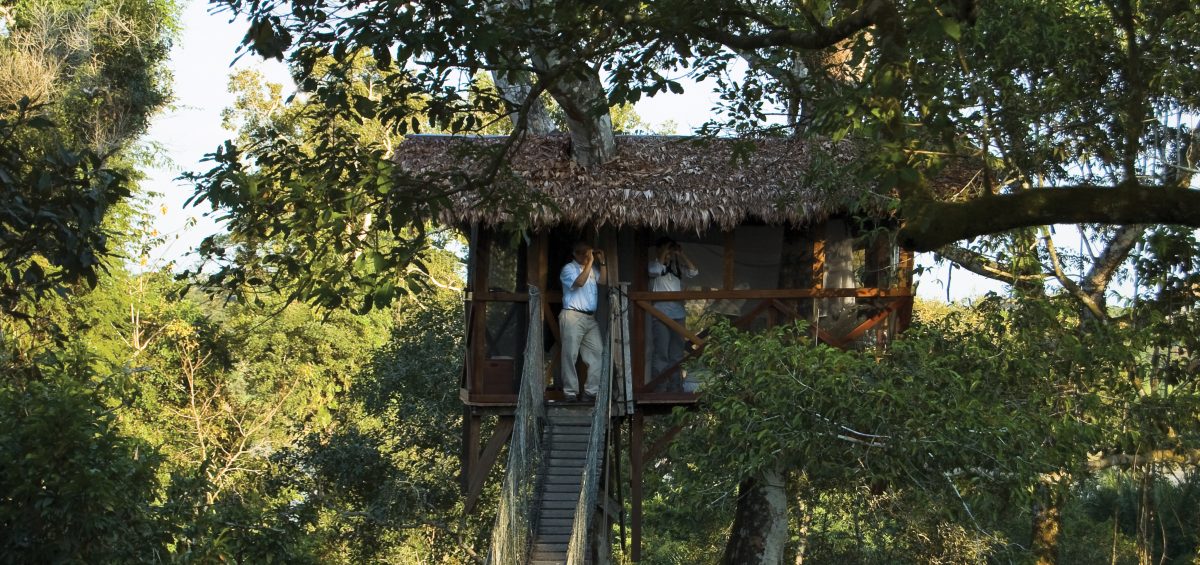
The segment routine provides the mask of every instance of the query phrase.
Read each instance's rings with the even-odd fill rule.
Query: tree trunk
[[[514,127],[518,128],[522,127],[522,121],[530,133],[537,134],[547,134],[555,131],[555,127],[541,99],[527,100],[532,90],[528,73],[524,71],[503,72],[499,71],[492,71],[492,77],[498,91],[513,113],[511,117]],[[520,110],[527,106],[527,111],[523,114]]]
[[[572,157],[581,167],[590,167],[608,162],[616,156],[616,145],[606,93],[597,68],[570,51],[572,46],[550,44],[528,45],[529,59],[538,77],[564,112],[572,142]],[[508,0],[509,4],[521,9],[529,9],[532,3],[528,0]],[[548,36],[553,36],[555,29],[544,29]]]
[[[1032,549],[1037,565],[1056,565],[1059,560],[1059,541],[1061,534],[1062,519],[1061,517],[1062,497],[1054,486],[1039,485],[1035,492],[1035,500],[1033,508],[1032,533]]]
[[[721,563],[729,565],[782,565],[788,536],[787,497],[783,472],[771,469],[756,477],[744,480],[740,485],[735,517]]]
[[[794,565],[803,565],[807,550],[812,519],[808,504],[802,497],[794,497],[797,523],[796,532],[795,531],[797,540],[795,548]]]
[[[605,91],[597,70],[583,61],[561,62],[555,53],[535,54],[532,58],[534,66],[548,83],[548,90],[564,112],[571,138],[573,159],[582,167],[590,167],[610,161],[616,155],[616,144]]]
[[[823,287],[827,289],[841,289],[856,288],[858,284],[854,275],[854,242],[849,226],[845,220],[831,219],[826,222],[824,233],[825,265]],[[856,300],[852,297],[823,299],[822,311],[829,316],[825,322],[838,335],[849,333],[856,325]]]

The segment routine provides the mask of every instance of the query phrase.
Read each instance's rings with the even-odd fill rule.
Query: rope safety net
[[[545,420],[543,369],[543,333],[541,293],[532,284],[529,288],[529,322],[517,406],[514,416],[514,426],[509,444],[507,468],[504,478],[487,562],[493,564],[513,564],[525,562],[534,526],[538,475],[542,462],[540,437],[541,423]]]
[[[583,471],[580,496],[574,514],[572,532],[568,548],[567,565],[583,565],[586,560],[590,523],[599,493],[599,480],[602,469],[602,459],[606,447],[609,417],[612,403],[611,379],[613,340],[621,344],[626,342],[623,329],[624,295],[615,288],[609,290],[609,323],[610,339],[605,339],[601,358],[602,362],[601,379],[592,416],[591,433],[589,438],[587,456]]]

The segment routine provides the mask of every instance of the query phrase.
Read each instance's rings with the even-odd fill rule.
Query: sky
[[[201,162],[205,154],[210,153],[233,134],[221,126],[221,110],[233,105],[234,98],[227,88],[229,75],[239,69],[254,68],[263,73],[268,81],[289,85],[291,81],[285,65],[276,61],[264,61],[248,53],[234,64],[238,47],[247,27],[244,21],[231,21],[229,13],[211,14],[207,2],[194,1],[187,5],[182,21],[184,28],[172,51],[170,64],[174,77],[175,104],[153,120],[147,139],[161,149],[164,163],[148,171],[147,187],[161,196],[155,198],[150,208],[160,213],[155,222],[156,230],[166,238],[166,243],[153,251],[149,259],[154,267],[173,262],[188,267],[192,261],[186,253],[219,227],[207,214],[209,208],[184,208],[183,204],[192,192],[191,185],[175,179],[185,171],[203,171],[208,166]],[[640,101],[635,107],[639,115],[654,126],[672,121],[681,133],[691,132],[707,120],[716,97],[708,88],[689,88],[684,95],[665,94]],[[934,266],[930,254],[918,256],[918,264],[927,268],[917,285],[919,297],[938,300],[959,299],[980,295],[989,290],[1003,292],[1004,286],[948,265]]]

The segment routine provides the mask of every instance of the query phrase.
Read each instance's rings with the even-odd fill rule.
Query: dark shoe
[[[595,395],[585,392],[580,395],[580,401],[586,404],[594,404],[596,399]]]

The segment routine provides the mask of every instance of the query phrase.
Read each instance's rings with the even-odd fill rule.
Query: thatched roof
[[[594,169],[582,169],[570,157],[569,138],[557,135],[526,138],[497,182],[508,196],[543,197],[520,211],[526,224],[537,228],[557,224],[686,229],[731,228],[752,217],[767,223],[804,225],[848,212],[886,218],[888,198],[868,194],[855,182],[856,162],[850,145],[827,142],[802,142],[779,139],[745,140],[721,139],[698,140],[673,136],[618,136],[618,158]],[[465,157],[464,148],[501,145],[505,138],[471,138],[448,136],[409,136],[397,150],[397,163],[408,172],[445,178],[445,173],[477,175],[487,159]],[[443,220],[452,223],[477,221],[489,226],[512,223],[511,207],[484,200],[477,191],[456,193]]]

